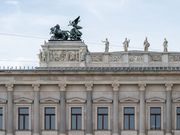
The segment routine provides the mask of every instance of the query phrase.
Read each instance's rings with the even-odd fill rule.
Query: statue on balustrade
[[[125,40],[123,43],[124,51],[127,52],[128,50],[129,45],[130,41],[130,39],[129,41],[126,37]]]
[[[102,41],[105,45],[105,52],[109,52],[109,42],[107,37],[105,40],[106,41]]]
[[[168,52],[168,40],[167,42],[166,38],[164,38],[163,46],[164,48],[164,52]]]
[[[147,36],[144,42],[144,51],[147,52],[150,45],[150,43],[148,41]]]

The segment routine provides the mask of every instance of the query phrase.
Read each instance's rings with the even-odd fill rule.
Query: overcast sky
[[[84,28],[82,30],[83,34],[82,38],[88,46],[90,51],[104,51],[104,46],[101,41],[108,37],[110,44],[110,51],[123,51],[122,44],[125,37],[129,38],[131,40],[129,50],[143,50],[143,42],[146,36],[147,36],[151,45],[149,49],[152,51],[163,51],[162,43],[165,36],[169,42],[168,47],[169,51],[180,51],[180,0],[0,0],[0,65],[13,66],[18,66],[31,65],[38,66],[38,59],[37,55],[39,52],[40,46],[46,39],[46,41],[50,38],[49,29],[56,24],[60,24],[61,28],[69,31],[71,27],[67,26],[69,21],[74,19],[80,15],[82,20],[79,24]]]

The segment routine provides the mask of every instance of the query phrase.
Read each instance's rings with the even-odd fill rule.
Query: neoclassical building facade
[[[143,51],[99,52],[89,52],[86,44],[81,41],[49,41],[44,43],[39,55],[40,63],[39,67],[32,69],[0,69],[0,135],[180,135],[180,52],[155,52]]]

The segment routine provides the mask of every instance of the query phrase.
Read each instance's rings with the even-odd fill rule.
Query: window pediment
[[[98,98],[97,98],[92,101],[95,103],[111,103],[112,101],[113,100],[108,98],[102,97]]]
[[[180,102],[180,97],[176,98],[175,99],[174,97],[173,102],[178,103]]]
[[[120,102],[129,103],[138,103],[140,101],[138,99],[131,97],[128,97],[120,99]]]
[[[33,103],[33,100],[29,98],[21,97],[16,99],[15,98],[14,103],[18,103],[16,104],[20,103],[18,104],[22,103],[25,104],[29,104]]]
[[[0,104],[4,104],[8,102],[6,101],[8,100],[0,98]]]
[[[164,103],[165,101],[165,99],[157,97],[151,97],[153,98],[146,99],[147,104],[148,103],[150,103],[153,102],[151,103],[155,102],[155,103],[159,102]]]
[[[44,104],[48,103],[52,104],[55,103],[59,103],[59,100],[51,97],[46,97],[48,98],[44,98],[40,100],[40,103],[44,103]]]
[[[67,103],[85,103],[86,101],[87,100],[77,97],[73,98],[71,98],[66,100]]]

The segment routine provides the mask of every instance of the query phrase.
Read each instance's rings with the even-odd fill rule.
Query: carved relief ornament
[[[93,83],[92,82],[90,83],[86,83],[85,86],[87,91],[92,91],[93,89]]]
[[[146,85],[145,83],[139,83],[138,85],[139,87],[140,92],[141,91],[145,91]]]
[[[14,84],[10,84],[12,83],[8,84],[5,84],[5,86],[7,89],[7,91],[13,91]]]

